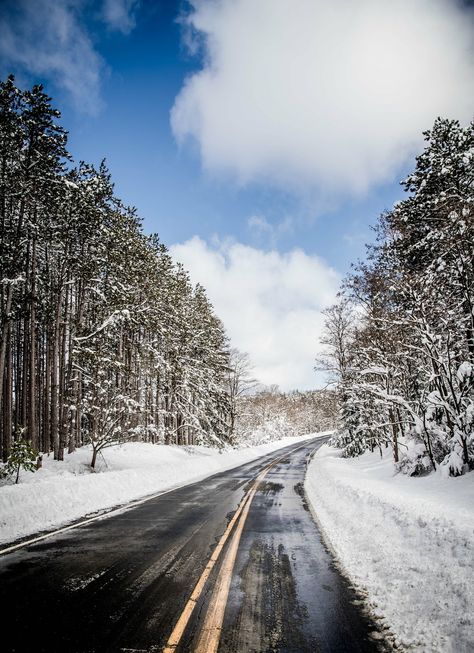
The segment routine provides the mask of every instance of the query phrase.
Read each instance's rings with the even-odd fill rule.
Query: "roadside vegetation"
[[[347,458],[390,447],[396,468],[409,475],[426,474],[439,468],[448,475],[459,476],[474,469],[474,123],[464,129],[457,121],[437,119],[432,129],[425,133],[426,147],[416,160],[415,170],[402,183],[407,197],[379,217],[376,227],[377,243],[367,248],[367,258],[355,266],[343,285],[339,302],[326,311],[326,326],[322,342],[327,350],[316,366],[328,371],[337,390],[340,412],[339,429],[334,441]]]
[[[16,467],[19,445],[28,447],[27,463],[19,468],[31,471],[41,466],[44,454],[59,461],[82,445],[90,445],[90,464],[93,469],[105,448],[130,441],[139,442],[222,447],[267,441],[305,432],[308,425],[289,417],[296,404],[296,396],[286,397],[281,393],[258,391],[257,382],[248,377],[249,357],[231,348],[223,326],[201,286],[192,284],[186,271],[174,261],[157,236],[144,234],[140,217],[117,197],[107,165],[75,164],[67,148],[67,134],[59,123],[60,115],[40,85],[26,91],[17,87],[12,76],[0,84],[0,453],[6,470]],[[312,429],[325,428],[329,420],[322,410],[321,423],[311,418]],[[318,394],[306,399],[299,397],[299,405],[316,406]],[[21,479],[21,474],[6,474],[11,479]]]

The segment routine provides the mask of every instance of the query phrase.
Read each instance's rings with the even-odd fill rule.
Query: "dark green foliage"
[[[0,440],[3,461],[9,457],[13,433],[21,432],[34,449],[45,452],[53,451],[55,459],[62,460],[65,451],[91,442],[96,453],[109,444],[130,440],[187,444],[199,442],[221,443],[229,437],[229,400],[226,382],[229,354],[226,333],[201,287],[194,287],[183,267],[175,264],[158,237],[144,234],[139,216],[118,199],[105,162],[99,168],[83,163],[74,167],[68,152],[65,130],[58,124],[59,114],[40,85],[26,91],[16,88],[12,77],[0,85]]]
[[[4,469],[4,473],[8,476],[15,476],[15,484],[18,484],[20,472],[23,468],[23,470],[32,472],[36,471],[36,463],[37,455],[30,445],[30,443],[22,439],[18,439],[12,443],[11,451]]]

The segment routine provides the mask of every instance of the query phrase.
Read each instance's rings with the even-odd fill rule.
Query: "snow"
[[[460,383],[465,383],[472,377],[473,371],[473,367],[471,363],[464,361],[459,367],[457,371],[457,377]]]
[[[253,447],[226,450],[219,454],[218,450],[202,446],[189,446],[185,447],[134,443],[119,445],[104,450],[105,459],[99,456],[96,472],[92,472],[89,465],[91,457],[91,447],[82,447],[72,454],[67,455],[64,462],[55,461],[50,457],[44,457],[42,468],[34,473],[22,471],[19,485],[5,484],[0,487],[0,542],[5,543],[42,531],[62,526],[87,515],[115,507],[155,493],[200,480],[211,475],[243,464],[285,446],[312,438],[316,433],[300,437],[290,437]]]
[[[441,472],[415,478],[395,473],[389,452],[381,459],[379,453],[367,453],[355,459],[342,459],[336,449],[323,445],[309,465],[305,486],[311,507],[331,548],[347,576],[366,595],[372,613],[389,628],[398,647],[403,650],[445,653],[466,653],[474,650],[474,554],[474,473],[455,478],[443,476]]]

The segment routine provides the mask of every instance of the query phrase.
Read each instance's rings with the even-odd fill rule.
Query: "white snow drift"
[[[372,609],[390,628],[401,647],[416,651],[446,653],[466,653],[474,650],[474,620],[472,610],[474,603],[474,473],[456,478],[443,478],[440,473],[414,479],[394,472],[390,457],[382,459],[377,453],[367,453],[356,459],[342,459],[336,450],[324,445],[318,452],[308,468],[306,488],[311,505],[329,542],[347,574],[357,587],[366,591]]]

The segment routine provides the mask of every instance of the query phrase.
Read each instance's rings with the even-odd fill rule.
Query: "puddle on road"
[[[309,507],[306,500],[306,494],[305,496],[304,486],[302,482],[298,482],[294,487],[294,491],[300,496],[302,500],[303,508],[307,511],[309,511]]]
[[[306,631],[309,617],[306,605],[298,600],[295,580],[293,576],[290,558],[283,545],[256,539],[252,544],[248,554],[248,559],[239,573],[240,581],[237,596],[234,595],[234,614],[228,618],[224,650],[228,653],[236,653],[240,651],[266,651],[273,653],[280,651],[298,651],[298,653],[316,653],[320,650],[316,639]]]
[[[259,484],[257,488],[257,493],[271,494],[275,494],[282,491],[284,489],[284,485],[277,483],[262,480]],[[255,485],[255,480],[253,479],[244,487],[245,493],[251,490]]]
[[[264,494],[275,494],[283,490],[284,486],[281,484],[268,481],[264,481],[259,484],[257,491]]]

